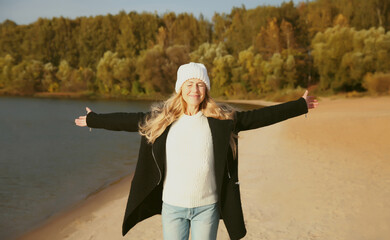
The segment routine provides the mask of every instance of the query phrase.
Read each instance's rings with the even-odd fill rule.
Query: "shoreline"
[[[92,93],[86,92],[58,92],[54,93],[44,92],[36,92],[38,93],[26,94],[18,94],[20,93],[14,94],[0,93],[0,98],[3,97],[16,97],[14,98],[21,97],[31,98],[56,99],[69,99],[92,100],[96,100],[119,101],[131,101],[135,100],[150,101],[157,101],[162,100],[165,98],[162,96],[153,96],[141,97],[143,96],[135,97],[122,97],[108,96],[96,95]]]
[[[387,146],[390,138],[386,133],[390,133],[390,97],[343,98],[321,98],[319,108],[310,111],[307,118],[300,116],[275,125],[240,133],[239,147],[240,161],[239,168],[240,184],[244,215],[248,232],[245,239],[308,239],[312,240],[323,239],[345,240],[368,239],[384,240],[390,233],[390,212],[386,211],[390,206],[390,176],[390,165],[388,158],[390,151]],[[40,227],[23,235],[20,239],[76,239],[162,239],[161,217],[157,215],[140,223],[123,237],[121,231],[123,216],[132,176],[128,176],[116,183],[112,184],[74,206],[71,210],[58,214]],[[217,239],[228,239],[226,228],[221,220]],[[237,103],[255,104],[267,103],[257,100],[242,100]],[[237,102],[231,99],[227,102]]]
[[[120,96],[102,95],[98,95],[92,92],[84,91],[86,92],[47,92],[23,93],[18,93],[0,92],[0,97],[20,97],[43,98],[68,99],[77,99],[100,100],[118,100],[123,101],[130,100],[161,101],[167,99],[171,95],[166,95],[166,96],[158,94],[149,96]],[[217,97],[215,100],[222,102],[233,102],[242,103],[246,101],[252,101],[256,102],[260,104],[263,102],[267,104],[270,103],[278,103],[277,101],[265,100],[268,98],[239,99],[232,99]],[[347,93],[340,93],[330,96],[326,96],[326,98],[335,98],[339,97],[346,98],[359,98],[370,97],[367,93],[362,94],[350,97]],[[285,95],[288,97],[287,99],[294,100],[296,95]],[[325,96],[319,96],[320,99]],[[375,98],[376,96],[370,96]],[[386,96],[390,96],[390,95],[383,95]],[[304,92],[302,90],[302,95]],[[290,101],[286,100],[284,101]]]
[[[24,240],[57,239],[59,235],[58,229],[63,229],[71,225],[75,220],[78,221],[86,220],[92,217],[93,219],[93,211],[111,202],[121,198],[125,195],[127,195],[126,191],[129,191],[132,179],[133,179],[134,172],[111,183],[105,187],[90,194],[84,199],[61,211],[49,217],[49,218],[33,227],[15,238],[18,240]],[[68,234],[67,230],[60,235],[65,238]]]
[[[94,93],[86,92],[57,92],[53,93],[47,92],[39,92],[31,94],[24,94],[18,93],[14,94],[2,93],[0,91],[0,97],[20,97],[56,99],[66,99],[95,100],[118,101],[150,101],[155,102],[162,101],[166,100],[169,96],[156,95],[154,96],[121,97],[109,96],[95,95]],[[258,105],[263,107],[275,105],[281,103],[298,99],[300,97],[296,97],[292,96],[287,97],[285,101],[278,101],[266,100],[266,98],[258,99],[236,99],[214,98],[215,101],[223,103],[234,103],[241,104]],[[348,93],[340,93],[333,95],[319,96],[315,95],[318,101],[326,100],[349,99],[356,99],[379,98],[385,98],[390,97],[390,95],[369,95],[368,93],[364,93],[357,95],[351,95],[347,92]]]

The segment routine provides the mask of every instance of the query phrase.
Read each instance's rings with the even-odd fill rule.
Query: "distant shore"
[[[122,101],[131,100],[159,101],[166,100],[169,96],[164,96],[159,94],[151,95],[129,96],[122,96],[100,95],[88,91],[80,92],[41,92],[31,93],[9,92],[0,92],[0,97],[25,97],[48,98],[61,98],[84,99],[107,100],[118,100]],[[241,103],[246,104],[267,106],[283,102],[297,99],[301,94],[303,95],[305,89],[302,89],[302,92],[297,90],[292,93],[283,95],[279,95],[282,94],[278,92],[272,93],[280,96],[277,99],[281,98],[283,100],[271,100],[275,98],[271,95],[263,95],[262,99],[257,98],[253,99],[252,98],[246,99],[239,99],[236,97],[229,98],[225,97],[213,97],[216,101],[224,102]],[[354,92],[348,92],[346,93],[341,93],[333,95],[329,95],[327,94],[323,96],[322,95],[314,94],[320,98],[327,98],[331,99],[340,98],[358,98],[373,97],[373,98],[390,96],[390,95],[374,96],[369,95],[369,93],[365,92],[360,93]],[[311,88],[308,88],[309,92],[309,95],[313,95]]]
[[[156,95],[157,96],[153,96],[125,97],[118,97],[112,96],[106,95],[108,96],[97,95],[93,93],[89,92],[43,92],[29,93],[31,94],[25,93],[1,93],[0,91],[0,97],[25,97],[48,98],[58,98],[85,99],[108,100],[160,100],[164,99],[164,97]]]
[[[368,239],[385,240],[390,234],[390,176],[389,148],[390,136],[390,97],[366,97],[362,98],[338,99],[323,98],[318,109],[310,111],[307,117],[301,116],[267,127],[239,133],[239,146],[240,162],[239,166],[241,194],[245,221],[248,232],[245,239],[266,239],[273,240],[282,239],[345,240]],[[161,216],[157,215],[138,224],[123,238],[121,234],[123,216],[131,182],[131,175],[93,195],[70,210],[60,214],[44,225],[25,235],[19,239],[65,239],[69,240],[90,239],[162,239]],[[218,234],[218,239],[229,239],[222,220]],[[253,100],[244,100],[239,103],[255,104],[264,102]]]

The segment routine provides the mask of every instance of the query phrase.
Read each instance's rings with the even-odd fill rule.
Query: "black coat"
[[[236,112],[235,120],[219,120],[208,116],[208,120],[212,135],[215,166],[215,173],[219,207],[220,207],[220,217],[224,222],[231,239],[239,239],[244,237],[246,233],[242,211],[238,179],[238,159],[233,159],[233,155],[229,143],[231,132],[238,134],[241,131],[254,129],[273,124],[308,112],[306,101],[302,97],[298,100],[250,111]],[[155,140],[154,144],[149,144],[144,136],[141,139],[141,145],[139,151],[138,160],[132,182],[125,213],[122,228],[122,232],[123,236],[133,227],[139,222],[156,214],[161,214],[162,204],[162,190],[165,168],[165,151],[166,139],[170,126]],[[98,114],[91,112],[87,116],[87,125],[92,128],[102,128],[110,130],[137,132],[139,123],[144,120],[146,113],[120,113]]]

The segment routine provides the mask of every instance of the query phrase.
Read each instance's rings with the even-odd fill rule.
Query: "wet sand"
[[[318,109],[311,110],[307,117],[302,116],[260,129],[240,133],[239,146],[239,171],[242,202],[247,231],[245,239],[286,240],[294,239],[355,240],[382,240],[389,239],[390,233],[390,129],[390,97],[366,98],[351,99],[322,99]],[[162,239],[161,215],[157,215],[138,224],[123,238],[121,234],[121,225],[131,181],[130,176],[96,194],[69,210],[56,216],[41,227],[25,235],[20,239],[111,239]],[[221,220],[217,239],[229,239],[224,225]],[[244,102],[253,104],[264,103],[250,100]]]

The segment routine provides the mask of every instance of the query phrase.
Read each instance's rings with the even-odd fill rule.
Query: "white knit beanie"
[[[185,64],[180,66],[177,72],[177,79],[175,87],[177,94],[180,90],[182,85],[186,80],[194,78],[202,80],[206,85],[208,90],[210,91],[210,81],[208,76],[206,67],[203,64],[199,63],[189,62],[191,63]]]

